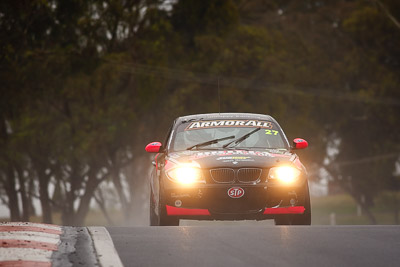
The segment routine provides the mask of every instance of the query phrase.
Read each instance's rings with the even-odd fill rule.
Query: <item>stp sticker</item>
[[[244,194],[244,189],[240,187],[234,187],[230,188],[227,192],[229,197],[234,198],[241,198]]]

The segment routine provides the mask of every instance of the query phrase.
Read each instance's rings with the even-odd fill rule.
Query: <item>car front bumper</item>
[[[292,186],[284,186],[277,184],[268,183],[248,184],[199,184],[191,186],[183,186],[170,181],[166,182],[164,189],[167,216],[178,216],[183,219],[222,220],[237,220],[254,219],[258,220],[271,219],[280,214],[304,214],[304,207],[300,199],[301,189],[306,181],[305,177],[296,184]],[[244,190],[244,194],[238,198],[233,198],[229,196],[228,192],[231,187],[239,187]]]

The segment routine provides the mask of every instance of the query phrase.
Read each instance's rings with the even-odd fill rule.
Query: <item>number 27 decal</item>
[[[268,135],[278,135],[278,131],[274,130],[265,130],[265,133]]]

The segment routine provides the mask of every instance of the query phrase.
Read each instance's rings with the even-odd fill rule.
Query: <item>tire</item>
[[[178,218],[174,218],[167,216],[161,216],[160,219],[160,226],[179,226],[179,220]]]
[[[299,215],[282,215],[275,218],[275,225],[311,225],[311,208],[310,197],[308,183],[306,180],[305,185],[303,191],[303,199],[301,203],[302,203],[305,208],[305,212],[303,214]]]
[[[158,210],[159,208],[159,224],[157,225],[164,226],[179,226],[179,218],[174,216],[175,217],[169,216],[167,215],[166,208],[165,193],[163,187],[162,181],[160,179],[160,184],[159,197],[160,197],[159,201],[159,205]]]
[[[160,225],[160,221],[159,218],[155,212],[154,194],[153,193],[151,189],[150,190],[150,212],[149,216],[150,222],[150,226],[158,226]]]

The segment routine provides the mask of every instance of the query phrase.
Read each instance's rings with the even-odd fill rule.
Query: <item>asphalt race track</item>
[[[84,227],[75,227],[25,222],[0,222],[0,266],[51,266],[58,267],[93,266],[113,267],[150,266],[327,266],[400,266],[400,226],[277,226],[247,221],[243,222],[225,222],[222,226],[220,222],[192,222],[187,226],[187,222],[182,222],[182,227],[114,227],[108,228],[92,226]]]
[[[115,227],[107,228],[110,234],[122,262],[126,266],[311,266],[400,266],[400,226],[255,226],[182,226],[178,227]]]

